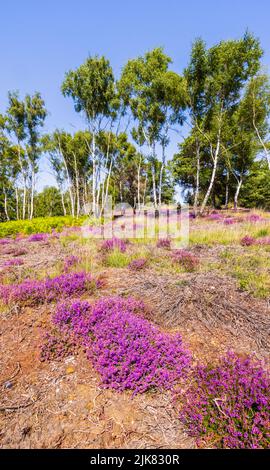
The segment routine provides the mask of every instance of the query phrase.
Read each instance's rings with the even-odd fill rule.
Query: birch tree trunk
[[[257,135],[259,141],[264,151],[266,158],[268,166],[269,171],[270,169],[270,155],[268,150],[262,138],[258,128],[256,124],[256,110],[254,92],[253,94],[253,126]]]
[[[67,215],[65,203],[64,199],[64,195],[62,190],[60,190],[61,194],[61,199],[63,211],[64,216],[65,216]]]
[[[157,197],[156,184],[156,180],[155,163],[155,159],[156,155],[155,148],[155,143],[153,143],[152,148],[152,155],[153,161],[151,166],[152,180],[153,195],[154,205],[155,210],[157,207]]]
[[[16,205],[16,219],[19,220],[19,202],[18,189],[16,185],[15,189],[15,193]]]
[[[65,159],[64,155],[62,151],[60,140],[58,140],[58,142],[60,153],[62,156],[64,164],[68,182],[68,190],[70,199],[71,209],[71,213],[72,217],[75,217],[75,206],[73,194],[72,189],[72,185],[73,187],[71,180],[68,169],[67,163]]]
[[[234,196],[234,210],[237,210],[238,208],[238,199],[239,195],[243,180],[242,177],[238,180],[237,188]]]
[[[155,210],[157,206],[157,202],[156,187],[156,183],[155,179],[156,177],[154,163],[151,167],[152,177],[153,196],[154,204],[154,206]]]
[[[163,144],[162,146],[162,163],[160,171],[159,180],[159,187],[158,202],[159,206],[161,206],[162,200],[162,189],[163,173],[165,165],[165,148]]]
[[[209,185],[205,196],[200,210],[200,214],[203,214],[213,187],[213,186],[215,179],[219,155],[220,147],[220,140],[221,128],[219,128],[219,129],[216,148],[213,157],[213,166],[212,173]],[[211,149],[211,153],[212,155],[212,151]]]
[[[96,161],[95,156],[96,150],[95,133],[93,129],[92,136],[92,160],[93,164],[92,183],[92,210],[94,215],[95,215],[96,209]]]
[[[5,188],[3,189],[4,195],[4,209],[7,221],[11,220],[10,219],[8,211],[8,207],[7,198],[6,190]]]
[[[34,211],[34,199],[35,181],[35,173],[33,168],[32,167],[31,176],[31,188],[30,205],[30,212],[29,216],[30,220],[32,220]]]
[[[194,197],[194,203],[193,208],[195,216],[197,213],[198,204],[200,187],[200,143],[198,139],[196,139],[196,183]]]
[[[143,206],[145,206],[146,193],[148,180],[148,175],[146,175],[144,188],[143,199]]]
[[[111,160],[109,170],[109,172],[107,176],[106,183],[106,187],[104,201],[102,206],[102,210],[104,210],[105,206],[107,203],[108,198],[109,184],[110,179],[111,175],[112,167],[112,158]]]
[[[225,198],[225,209],[228,209],[229,195],[229,172],[227,169],[226,176],[226,181]]]
[[[138,209],[140,212],[140,180],[141,164],[141,154],[140,157],[137,173],[137,195]]]

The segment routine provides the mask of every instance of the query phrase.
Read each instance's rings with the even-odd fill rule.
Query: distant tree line
[[[180,74],[170,69],[172,61],[161,48],[157,48],[136,59],[129,60],[123,68],[120,78],[116,79],[109,61],[104,57],[90,57],[79,67],[66,73],[61,89],[63,95],[73,100],[75,111],[82,115],[84,128],[72,134],[57,128],[50,135],[41,132],[48,112],[39,92],[21,99],[17,92],[8,92],[8,108],[0,117],[0,220],[32,218],[36,216],[71,214],[76,217],[90,207],[93,214],[105,208],[109,194],[115,203],[126,202],[139,208],[150,202],[157,208],[162,204],[173,202],[176,185],[180,186],[186,200],[193,205],[194,213],[203,213],[207,206],[224,207],[243,205],[270,208],[270,158],[269,135],[270,92],[269,77],[263,72],[261,61],[263,53],[258,40],[248,32],[239,40],[222,41],[209,49],[201,38],[194,42],[187,67]],[[36,186],[41,158],[47,157],[58,187],[46,187],[38,194]],[[169,157],[169,145],[173,135],[180,140],[177,153]]]

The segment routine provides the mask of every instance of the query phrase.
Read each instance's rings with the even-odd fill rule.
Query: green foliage
[[[244,184],[242,193],[240,196],[240,204],[244,207],[259,207],[263,209],[270,210],[270,172],[267,163],[263,161],[256,161],[253,165],[249,174],[248,178]]]
[[[61,199],[61,195],[58,189],[54,187],[50,187],[46,186],[41,192],[36,195],[35,200],[35,217],[48,217],[63,216],[63,209]]]
[[[67,72],[62,87],[62,95],[71,97],[74,101],[75,110],[78,112],[84,112],[88,121],[92,121],[101,116],[109,116],[113,113],[117,103],[114,78],[112,69],[108,60],[103,57],[94,56],[96,57],[90,57],[80,66],[76,70]]]
[[[12,221],[0,223],[0,238],[4,238],[8,236],[15,236],[19,234],[24,234],[24,235],[36,233],[50,233],[53,229],[57,231],[61,231],[64,227],[71,226],[80,226],[84,220],[84,218],[77,219],[70,216],[65,217],[42,217],[24,221],[22,220],[16,221]]]

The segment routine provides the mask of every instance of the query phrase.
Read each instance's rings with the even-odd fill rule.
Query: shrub
[[[187,250],[181,249],[177,250],[174,250],[172,254],[172,261],[177,264],[181,265],[185,270],[189,271],[193,271],[198,267],[199,263],[199,261],[197,257]]]
[[[171,240],[168,238],[160,238],[157,242],[156,246],[158,247],[156,248],[161,248],[170,249],[171,247]]]
[[[10,236],[14,236],[20,234],[28,235],[36,233],[50,233],[54,230],[60,232],[64,227],[75,226],[80,226],[86,218],[84,217],[78,218],[74,218],[70,216],[62,216],[57,217],[43,217],[37,218],[30,220],[19,220],[11,221],[0,223],[0,238]]]
[[[74,266],[79,263],[79,257],[75,255],[69,255],[71,256],[67,256],[64,261],[64,271],[67,272]]]
[[[28,241],[31,242],[36,242],[43,241],[47,240],[48,236],[48,234],[44,233],[37,233],[35,234],[34,234],[28,237]]]
[[[145,266],[146,268],[147,262],[148,262],[146,258],[139,258],[131,261],[128,266],[129,268],[130,269],[135,271],[143,269]]]
[[[39,358],[41,362],[53,360],[61,360],[70,355],[75,353],[77,348],[76,343],[70,336],[72,335],[61,333],[61,337],[58,332],[51,333],[47,332],[43,338],[43,343],[41,347],[40,352]]]
[[[257,214],[252,214],[246,217],[246,221],[251,222],[256,222],[261,221],[263,220],[261,216]]]
[[[27,250],[26,250],[22,248],[16,248],[12,253],[14,257],[22,256],[27,254],[28,253]]]
[[[101,246],[101,250],[105,252],[110,252],[116,249],[123,253],[126,252],[127,246],[127,244],[125,240],[117,238],[118,237],[114,237],[111,239],[104,240],[104,241]]]
[[[256,243],[259,245],[270,245],[270,237],[266,237],[256,240]]]
[[[129,256],[125,253],[124,253],[117,249],[107,253],[104,260],[105,265],[111,267],[119,268],[123,268],[129,265],[130,261],[130,256]]]
[[[22,259],[18,258],[12,258],[14,259],[10,259],[4,262],[4,266],[6,267],[19,266],[24,264],[24,261]]]
[[[216,367],[212,366],[199,365],[194,372],[193,380],[188,390],[180,393],[179,397],[182,402],[180,406],[180,419],[188,428],[191,435],[197,438],[197,442],[199,446],[206,443],[222,448],[269,448],[270,444],[270,379],[269,374],[263,367],[261,363],[250,357],[242,358],[231,352],[221,359]]]
[[[218,221],[222,220],[222,216],[220,214],[216,213],[213,213],[208,216],[207,217],[208,220]]]
[[[120,391],[128,389],[136,393],[141,393],[152,388],[162,388],[169,389],[182,378],[186,375],[190,365],[191,358],[190,354],[183,346],[180,334],[174,335],[162,332],[155,326],[137,315],[145,310],[144,304],[131,298],[127,299],[113,297],[99,300],[92,307],[86,302],[64,303],[57,308],[53,321],[65,332],[67,327],[87,348],[87,355],[96,369],[100,373],[103,385]]]
[[[251,236],[247,235],[246,236],[242,238],[240,242],[242,246],[250,246],[255,244],[256,242],[255,238]]]
[[[231,217],[228,217],[224,219],[224,224],[227,225],[231,225],[238,222],[238,220]]]
[[[4,285],[0,286],[0,298],[7,302],[29,302],[32,304],[54,301],[60,298],[80,295],[87,291],[92,290],[101,286],[101,281],[93,279],[91,275],[83,271],[82,272],[65,274],[52,278],[48,278],[44,280],[26,280],[19,284]]]
[[[10,243],[12,241],[9,239],[5,238],[1,238],[0,241],[0,245],[6,245]]]

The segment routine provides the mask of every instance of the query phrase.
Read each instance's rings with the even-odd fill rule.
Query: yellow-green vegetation
[[[268,235],[270,232],[270,224],[267,220],[258,226],[256,223],[244,223],[234,224],[230,226],[226,226],[224,225],[220,226],[214,223],[209,223],[207,228],[200,228],[199,224],[196,228],[191,228],[189,237],[189,241],[191,245],[200,244],[211,246],[216,245],[230,245],[239,244],[242,238],[247,235],[252,236],[255,238],[259,238]]]
[[[23,220],[4,222],[0,223],[0,239],[9,236],[15,236],[18,234],[22,234],[45,233],[49,233],[53,230],[60,232],[64,227],[79,226],[82,224],[86,217],[74,218],[70,216],[65,217],[44,217],[37,218],[30,220]]]
[[[116,249],[106,255],[105,261],[105,265],[110,267],[121,268],[128,266],[131,260],[131,256],[129,254],[121,252],[120,250]]]
[[[270,247],[255,246],[251,246],[237,252],[233,249],[227,248],[221,255],[221,263],[215,267],[220,271],[237,279],[240,289],[245,290],[249,292],[256,297],[267,298],[270,294],[270,275],[269,271],[270,265]]]

